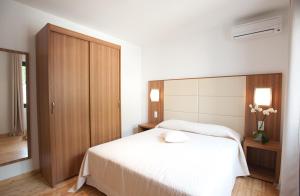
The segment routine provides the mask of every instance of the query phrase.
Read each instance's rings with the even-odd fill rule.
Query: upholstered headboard
[[[223,125],[231,128],[239,132],[242,136],[244,135],[245,115],[246,87],[246,76],[234,76],[232,77],[204,78],[196,79],[164,80],[164,120],[171,119],[176,119],[187,120],[197,122],[210,123]]]
[[[259,74],[236,76],[227,76],[185,79],[173,79],[149,81],[148,86],[148,122],[157,123],[169,119],[179,119],[197,122],[211,123],[218,124],[230,127],[248,138],[256,129],[257,124],[255,116],[250,111],[248,105],[253,104],[255,88],[271,88],[272,94],[272,103],[269,107],[273,107],[279,111],[276,115],[272,115],[267,118],[264,123],[265,131],[269,138],[276,141],[280,141],[281,117],[281,101],[282,73],[272,73],[270,74]],[[158,89],[160,93],[158,102],[152,102],[149,97],[151,89]]]

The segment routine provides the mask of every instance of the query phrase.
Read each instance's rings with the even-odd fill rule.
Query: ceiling
[[[234,21],[240,18],[262,13],[267,11],[281,9],[289,6],[289,0],[198,0],[14,0],[27,5],[69,20],[114,36],[140,45],[144,45],[155,41],[160,40],[169,35],[181,31],[181,32],[190,27],[196,28],[207,28],[211,26]]]

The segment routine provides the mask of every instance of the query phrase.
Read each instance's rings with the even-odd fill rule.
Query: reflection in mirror
[[[28,56],[26,53],[10,51],[10,50],[1,49],[0,52],[0,123],[0,165],[14,162],[25,159],[29,157],[28,143],[28,135],[27,120],[28,115],[27,92],[27,76]]]

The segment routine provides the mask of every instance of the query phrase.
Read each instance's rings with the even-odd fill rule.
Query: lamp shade
[[[159,89],[151,89],[150,96],[151,103],[152,102],[159,102]]]
[[[265,106],[270,106],[272,101],[272,89],[270,88],[255,88],[254,97],[254,102],[256,105]]]

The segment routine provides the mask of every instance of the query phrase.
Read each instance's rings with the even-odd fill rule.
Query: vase
[[[264,131],[259,130],[255,132],[253,136],[255,142],[256,141],[264,144],[268,143],[269,139],[266,135]]]

